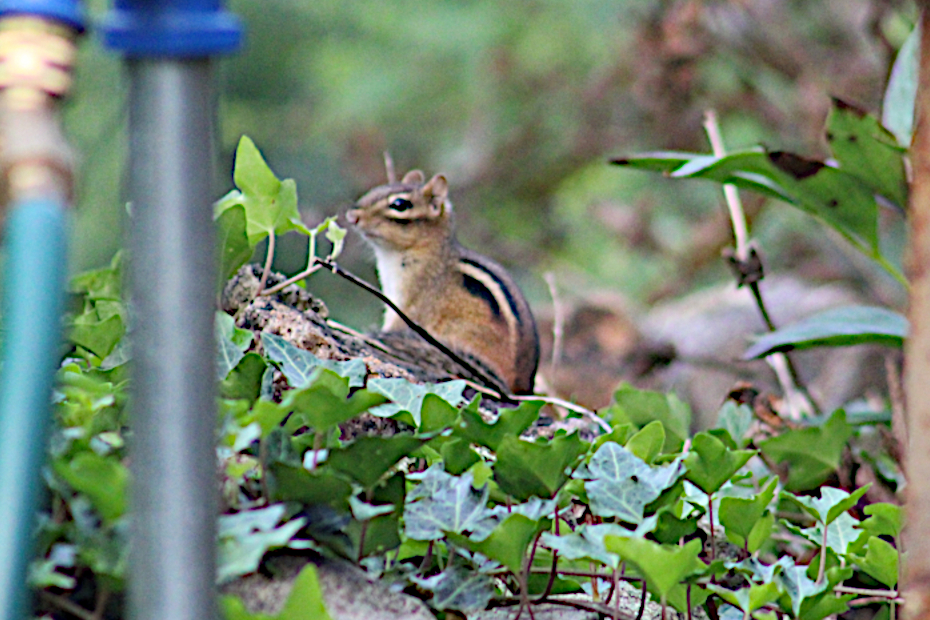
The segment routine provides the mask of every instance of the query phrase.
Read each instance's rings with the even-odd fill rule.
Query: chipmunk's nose
[[[358,223],[359,219],[359,211],[356,209],[349,209],[346,213],[346,219],[350,224],[354,225]]]

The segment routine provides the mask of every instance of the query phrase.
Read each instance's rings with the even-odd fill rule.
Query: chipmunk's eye
[[[403,212],[409,210],[414,206],[410,200],[403,198],[395,198],[389,205],[392,210],[399,212]]]

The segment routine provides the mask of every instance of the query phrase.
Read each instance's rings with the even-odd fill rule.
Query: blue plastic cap
[[[61,22],[79,32],[84,32],[85,26],[80,3],[76,0],[0,0],[0,18],[12,15],[31,15]]]
[[[103,26],[104,44],[131,57],[203,57],[235,51],[241,43],[243,28],[237,17],[223,10],[220,0],[116,0],[114,9],[107,15]]]

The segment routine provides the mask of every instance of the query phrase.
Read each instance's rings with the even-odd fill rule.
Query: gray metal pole
[[[213,90],[211,61],[204,59],[147,59],[130,59],[130,146],[132,221],[130,256],[133,312],[134,399],[131,404],[133,493],[134,504],[130,572],[130,616],[135,620],[200,620],[218,617],[215,602],[215,540],[217,509],[215,382],[213,328],[215,275],[212,214],[214,161],[212,138]]]

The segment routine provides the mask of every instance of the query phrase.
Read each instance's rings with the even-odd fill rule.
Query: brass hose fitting
[[[32,16],[12,15],[0,20],[0,203],[5,204],[17,198],[52,195],[61,197],[70,202],[73,194],[73,155],[61,131],[55,103],[70,90],[72,70],[76,54],[75,41],[77,34],[74,30],[59,23]]]

